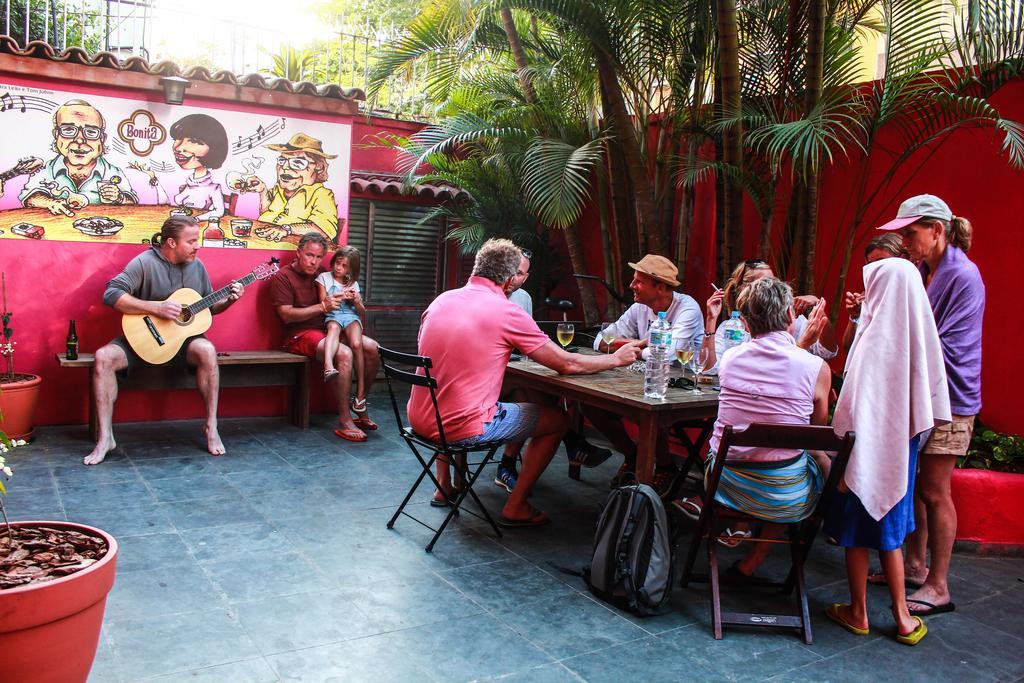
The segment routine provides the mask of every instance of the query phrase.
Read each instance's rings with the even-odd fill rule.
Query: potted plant
[[[41,379],[37,374],[15,373],[14,360],[15,343],[10,322],[13,314],[8,310],[5,275],[0,274],[3,308],[0,312],[0,353],[7,365],[0,373],[0,429],[12,439],[30,441],[34,438],[33,421],[35,409],[38,399]]]
[[[116,566],[117,544],[114,538],[99,529],[73,523],[36,521],[8,523],[2,497],[7,494],[2,481],[12,475],[5,458],[13,448],[26,445],[24,440],[12,440],[0,431],[0,513],[4,521],[0,529],[0,649],[4,654],[2,679],[25,683],[83,683],[87,680],[97,647],[107,595],[113,585]]]
[[[1024,496],[1024,438],[999,433],[985,427],[979,423],[976,428],[969,451],[954,470],[951,484],[954,503],[957,511],[957,540],[968,544],[983,552],[1015,552],[1024,549],[1024,520],[1019,513],[1019,502]]]

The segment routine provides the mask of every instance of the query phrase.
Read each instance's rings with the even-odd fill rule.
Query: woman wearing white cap
[[[956,511],[951,497],[950,478],[958,457],[965,455],[970,444],[975,417],[981,409],[981,349],[985,291],[978,268],[965,256],[971,245],[972,227],[966,219],[954,216],[946,203],[934,195],[919,195],[902,202],[895,219],[881,226],[881,230],[899,231],[911,259],[918,263],[939,335],[948,379],[948,391],[952,412],[952,422],[935,429],[922,447],[915,505],[917,531],[909,537],[905,567],[907,584],[920,588],[907,599],[911,613],[922,616],[953,611],[955,606],[950,597],[947,579],[956,529]],[[926,562],[926,551],[930,551],[930,569]],[[876,575],[871,577],[873,583],[884,579]]]

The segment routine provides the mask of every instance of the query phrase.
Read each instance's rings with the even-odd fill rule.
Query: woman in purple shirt
[[[150,184],[155,188],[158,203],[191,208],[195,218],[200,221],[223,217],[225,212],[224,191],[220,184],[213,181],[211,169],[220,169],[227,157],[229,146],[226,130],[217,120],[207,114],[192,114],[184,117],[173,124],[170,129],[170,135],[173,140],[172,150],[175,162],[180,168],[191,172],[170,200],[153,171],[136,163],[130,166],[149,174]]]
[[[905,566],[906,583],[919,589],[907,599],[911,614],[922,616],[953,611],[955,607],[948,590],[948,574],[957,521],[950,488],[951,473],[959,457],[965,455],[970,444],[975,418],[981,407],[981,348],[985,290],[978,268],[965,256],[971,245],[972,229],[966,218],[954,217],[946,202],[932,195],[919,195],[902,202],[896,218],[883,226],[880,230],[898,230],[911,259],[919,265],[936,323],[946,368],[953,422],[935,429],[921,450],[915,509],[917,530],[909,537]],[[930,551],[931,565],[926,564],[926,554]],[[877,583],[880,577],[877,573],[870,578]]]

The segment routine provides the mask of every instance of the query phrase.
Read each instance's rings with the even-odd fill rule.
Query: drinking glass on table
[[[677,341],[675,348],[675,359],[679,362],[681,367],[686,368],[694,352],[693,341],[681,339]]]
[[[600,333],[601,337],[605,344],[607,353],[611,353],[612,349],[611,345],[615,338],[615,330],[614,323],[606,322],[607,323],[602,323]]]
[[[571,343],[574,337],[574,325],[571,323],[558,323],[556,331],[556,336],[559,343],[561,345],[565,348]]]
[[[694,374],[694,388],[691,393],[698,394],[704,393],[698,388],[700,375],[706,367],[709,359],[709,349],[703,345],[702,340],[695,340],[690,343],[688,349],[690,356],[688,360],[689,367]]]

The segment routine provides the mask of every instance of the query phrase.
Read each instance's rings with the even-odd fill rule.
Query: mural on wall
[[[0,83],[0,239],[30,239],[85,242],[145,243],[169,215],[191,215],[200,221],[204,247],[280,249],[293,247],[303,233],[318,230],[334,243],[345,244],[349,173],[350,125],[215,109],[159,104]]]

